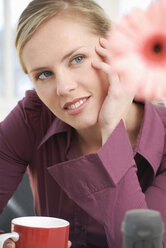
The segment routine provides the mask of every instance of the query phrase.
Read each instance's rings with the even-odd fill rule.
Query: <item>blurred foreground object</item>
[[[163,248],[163,240],[164,226],[160,213],[157,211],[145,209],[138,209],[134,210],[127,211],[124,220],[122,224],[123,240],[123,248]]]
[[[111,29],[109,36],[108,49],[110,52],[110,63],[112,67],[118,74],[122,81],[131,92],[135,94],[135,100],[146,100],[155,101],[166,100],[166,0],[160,0],[155,2],[154,2],[145,10],[137,8],[132,9],[129,13],[121,18]]]

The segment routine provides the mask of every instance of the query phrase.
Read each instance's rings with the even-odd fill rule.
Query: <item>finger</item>
[[[107,74],[109,74],[111,70],[110,67],[111,66],[106,63],[101,61],[92,61],[92,66],[96,69],[101,70]]]
[[[107,64],[111,64],[111,55],[110,50],[106,49],[108,48],[108,41],[104,38],[100,38],[99,41],[99,46],[96,47],[96,53],[101,57],[103,61],[109,63]]]
[[[3,248],[15,248],[15,244],[11,239],[7,239],[9,240],[6,240],[3,246]]]
[[[100,56],[105,59],[106,57],[107,59],[108,51],[106,49],[100,46],[97,46],[96,49],[96,53]]]
[[[70,248],[72,244],[71,241],[68,241],[68,248]]]
[[[104,48],[107,48],[108,46],[108,40],[102,37],[102,38],[99,39],[99,41],[100,45]]]

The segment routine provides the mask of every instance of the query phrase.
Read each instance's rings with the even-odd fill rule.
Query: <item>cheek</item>
[[[109,87],[110,85],[108,78],[106,78],[104,82],[104,88],[105,94],[107,97]]]
[[[106,97],[108,92],[109,86],[109,82],[108,77],[105,73],[101,72],[99,72],[99,79],[100,83],[99,88],[101,89],[99,89],[102,96],[104,99]]]

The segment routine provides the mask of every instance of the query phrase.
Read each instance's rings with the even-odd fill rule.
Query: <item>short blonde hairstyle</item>
[[[104,11],[97,3],[92,0],[32,0],[26,8],[22,13],[20,17],[18,22],[15,43],[15,45],[20,63],[24,72],[27,73],[27,72],[21,57],[22,50],[27,41],[28,41],[39,27],[46,21],[52,17],[60,13],[67,13],[71,19],[75,17],[74,13],[79,14],[81,21],[87,25],[91,32],[102,37],[106,37],[111,25],[110,19],[109,19]]]

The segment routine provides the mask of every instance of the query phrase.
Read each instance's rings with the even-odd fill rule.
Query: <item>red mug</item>
[[[11,221],[11,233],[1,234],[0,237],[0,248],[3,248],[3,245],[5,241],[9,238],[13,239],[16,245],[16,248],[52,248],[50,247],[59,248],[67,248],[68,241],[69,235],[69,222],[65,220],[52,217],[34,216],[27,216],[25,217],[20,217],[16,218]]]

